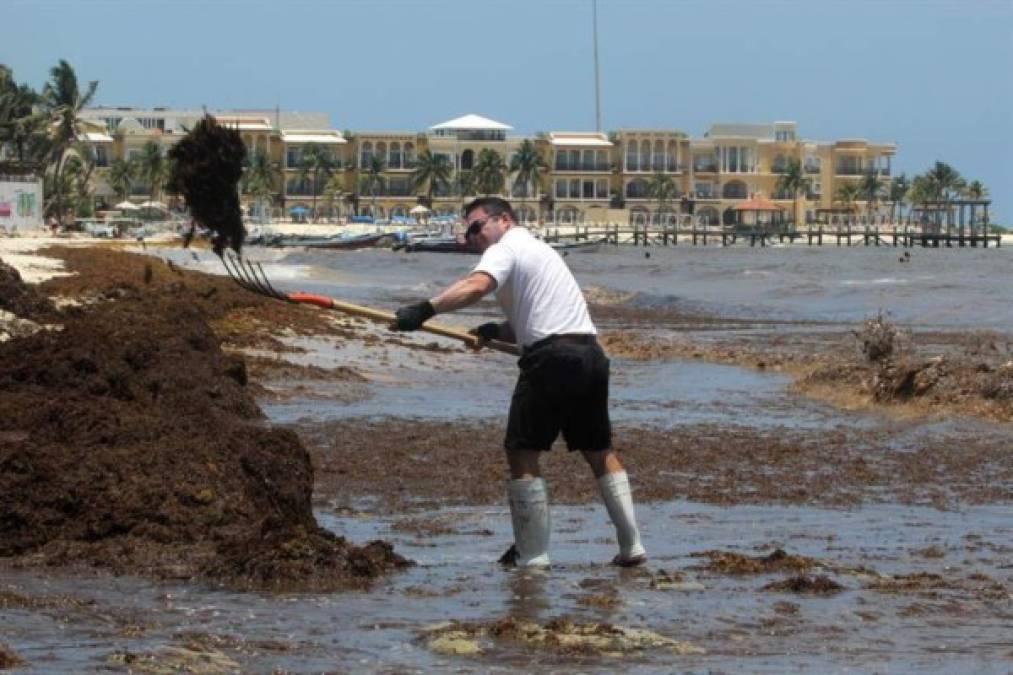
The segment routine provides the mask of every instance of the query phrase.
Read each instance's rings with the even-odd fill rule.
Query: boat
[[[603,238],[598,240],[590,241],[556,242],[549,243],[550,247],[559,252],[597,252],[602,244],[607,243],[607,240]]]
[[[275,247],[298,247],[328,249],[342,249],[346,250],[380,246],[394,239],[394,235],[386,233],[374,233],[358,235],[327,237],[319,237],[296,235],[265,238],[263,245]]]
[[[429,252],[452,253],[462,253],[477,254],[477,250],[469,245],[460,242],[455,238],[428,238],[408,242],[403,249],[408,252]]]

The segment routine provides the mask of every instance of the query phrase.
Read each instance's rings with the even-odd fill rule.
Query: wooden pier
[[[917,228],[876,225],[858,227],[846,226],[808,226],[801,229],[739,226],[732,228],[718,227],[691,227],[605,224],[601,225],[572,226],[569,232],[560,232],[560,228],[547,227],[543,231],[543,239],[549,242],[584,241],[601,241],[612,245],[629,244],[636,246],[673,246],[683,243],[706,246],[711,244],[727,246],[743,243],[751,247],[800,242],[810,246],[886,246],[910,248],[915,247],[1001,247],[1001,235],[985,233],[977,230],[950,232],[924,232]]]

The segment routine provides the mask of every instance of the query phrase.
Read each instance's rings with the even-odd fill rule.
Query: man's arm
[[[484,272],[474,272],[469,275],[453,283],[430,301],[436,313],[442,313],[451,312],[472,305],[496,288],[496,282],[491,276]]]
[[[395,330],[408,331],[416,330],[435,314],[449,312],[471,305],[496,288],[496,281],[489,275],[483,272],[473,272],[468,276],[456,281],[431,300],[402,307],[395,312],[395,320],[391,327]]]

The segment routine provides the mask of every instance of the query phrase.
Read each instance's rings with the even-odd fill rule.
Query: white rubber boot
[[[508,496],[517,555],[515,564],[519,567],[547,567],[550,563],[548,551],[550,532],[550,519],[545,480],[538,478],[508,480]]]
[[[622,471],[617,473],[607,473],[598,479],[600,488],[607,511],[616,529],[620,552],[613,562],[622,566],[639,565],[646,561],[646,551],[641,542],[639,531],[637,527],[631,490],[627,473]]]

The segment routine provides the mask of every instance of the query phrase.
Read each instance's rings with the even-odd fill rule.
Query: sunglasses
[[[468,239],[478,234],[480,231],[488,221],[500,217],[497,215],[491,215],[484,218],[473,221],[469,225],[465,233],[465,238]]]

